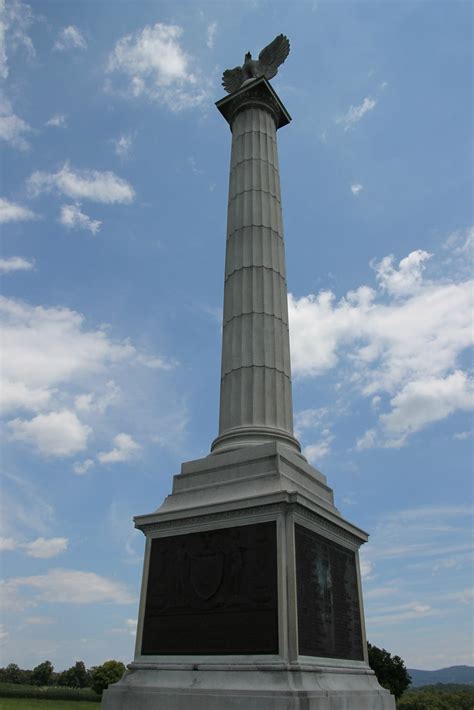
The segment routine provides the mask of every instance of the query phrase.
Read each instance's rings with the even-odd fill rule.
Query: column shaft
[[[226,252],[220,409],[219,436],[214,443],[213,450],[257,443],[279,438],[299,449],[293,434],[293,424],[287,294],[281,201],[275,119],[272,112],[260,106],[248,105],[233,116]]]

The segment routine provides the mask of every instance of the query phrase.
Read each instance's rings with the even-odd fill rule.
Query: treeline
[[[472,710],[474,707],[474,687],[466,685],[450,684],[438,684],[430,686],[424,686],[406,691],[397,703],[397,710]]]
[[[41,663],[32,670],[22,669],[13,662],[4,668],[0,668],[0,683],[6,683],[44,687],[51,686],[78,689],[90,688],[100,695],[109,684],[117,682],[122,676],[125,671],[125,667],[123,663],[113,660],[108,661],[101,665],[87,669],[82,661],[78,661],[68,669],[61,672],[55,672],[52,663],[48,660]]]

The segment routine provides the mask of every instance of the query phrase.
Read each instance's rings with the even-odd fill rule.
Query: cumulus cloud
[[[0,224],[9,222],[20,221],[25,221],[35,219],[36,217],[35,213],[30,209],[16,203],[10,201],[4,198],[0,198]]]
[[[109,57],[107,70],[109,74],[116,72],[127,77],[127,92],[134,97],[144,96],[166,104],[173,112],[201,104],[207,95],[202,78],[196,70],[196,62],[189,56],[180,43],[183,30],[180,26],[157,23],[152,26],[146,26],[140,31],[126,36],[120,39]]]
[[[61,29],[58,35],[58,37],[53,47],[54,50],[62,51],[70,49],[79,49],[83,50],[87,49],[87,43],[81,31],[75,25],[70,25]]]
[[[28,555],[35,558],[48,559],[56,556],[67,549],[68,545],[68,539],[63,537],[49,538],[40,537],[30,542],[21,542],[17,541],[12,538],[0,538],[0,550],[6,551],[10,551],[18,549],[24,549]]]
[[[0,99],[0,138],[13,146],[21,150],[28,150],[29,144],[24,135],[31,133],[32,129],[26,121],[14,113],[11,103],[6,99]]]
[[[385,257],[378,263],[374,261],[370,264],[376,273],[376,278],[383,290],[396,296],[403,296],[411,294],[415,292],[420,288],[422,281],[422,275],[425,268],[424,262],[431,258],[434,255],[422,250],[415,250],[406,257],[399,261],[398,268],[394,266],[394,256],[390,255]]]
[[[393,257],[389,256],[374,265],[381,292],[365,285],[349,292],[338,301],[330,290],[297,299],[289,295],[293,371],[296,377],[315,377],[338,365],[345,366],[347,373],[345,384],[371,399],[384,396],[390,398],[390,410],[384,412],[381,400],[376,400],[380,427],[367,431],[356,443],[357,451],[376,445],[403,445],[410,434],[456,411],[467,409],[472,401],[472,382],[459,366],[460,355],[473,343],[471,316],[473,305],[473,288],[470,280],[423,281],[424,262],[432,255],[417,249],[395,266]]]
[[[0,258],[0,273],[9,273],[17,271],[28,271],[34,269],[34,261],[30,261],[21,257],[16,256],[14,257]]]
[[[80,204],[62,205],[59,222],[70,229],[83,229],[89,231],[93,234],[96,234],[99,230],[102,222],[98,220],[92,220],[89,216],[82,212]]]
[[[90,427],[82,423],[74,412],[66,410],[39,414],[30,420],[24,420],[17,418],[8,422],[8,426],[11,433],[11,438],[34,446],[43,456],[63,457],[70,456],[86,448],[88,438],[92,431]]]
[[[353,184],[352,183],[350,188],[353,195],[357,195],[362,191],[363,187],[361,184],[357,183]]]
[[[129,592],[124,585],[92,572],[64,569],[51,569],[46,574],[27,577],[19,577],[7,581],[11,588],[18,589],[25,588],[36,592],[40,600],[55,603],[87,604],[91,603],[110,602],[118,604],[125,604],[134,603],[135,599]]]
[[[77,200],[84,199],[107,204],[120,203],[129,203],[133,201],[135,194],[133,187],[125,180],[119,177],[110,171],[82,170],[75,170],[66,162],[58,172],[50,173],[39,171],[34,172],[28,179],[27,186],[29,193],[33,197],[45,192],[56,192]]]
[[[3,360],[2,375],[7,384],[0,390],[4,406],[11,410],[17,407],[29,409],[40,409],[49,402],[57,386],[88,374],[104,372],[112,364],[133,359],[138,353],[130,343],[114,343],[103,330],[85,330],[84,325],[84,316],[67,308],[34,306],[0,296],[0,321],[3,331]]]
[[[62,127],[66,126],[66,116],[63,114],[55,114],[47,121],[46,121],[45,125],[49,127]]]
[[[461,371],[457,370],[445,378],[431,378],[409,382],[396,396],[391,399],[392,412],[380,416],[381,424],[390,438],[386,442],[387,446],[398,447],[403,445],[410,433],[420,430],[428,424],[441,420],[456,411],[469,410],[474,407],[474,380]]]
[[[355,106],[351,105],[346,114],[336,119],[336,123],[342,125],[345,131],[348,130],[361,120],[366,113],[374,109],[378,101],[369,97],[365,97],[361,104]]]
[[[98,461],[103,464],[125,462],[135,457],[139,452],[141,448],[140,445],[135,442],[131,436],[125,433],[120,433],[114,437],[114,448],[107,452],[102,452],[98,454]]]

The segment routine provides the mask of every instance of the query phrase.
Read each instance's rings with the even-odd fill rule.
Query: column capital
[[[286,125],[291,121],[291,117],[275,91],[271,85],[265,77],[261,77],[257,79],[247,80],[238,91],[231,94],[216,102],[216,106],[227,121],[232,129],[232,124],[235,117],[241,110],[251,107],[258,107],[270,112],[274,118],[277,129]]]

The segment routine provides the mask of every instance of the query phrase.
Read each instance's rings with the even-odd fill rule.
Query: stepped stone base
[[[120,682],[110,687],[103,695],[102,710],[396,710],[393,696],[379,686],[373,673],[367,668],[317,670],[176,670],[140,669],[132,667]]]
[[[358,555],[358,547],[367,540],[367,534],[340,516],[324,475],[309,465],[302,456],[280,442],[274,442],[215,454],[182,465],[181,474],[174,477],[173,492],[157,511],[134,519],[147,538],[135,657],[123,678],[104,693],[101,710],[395,710],[395,701],[388,691],[381,688],[367,662]]]

